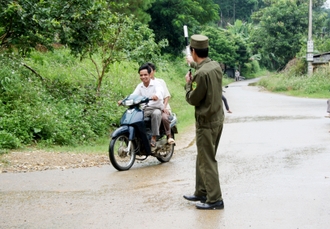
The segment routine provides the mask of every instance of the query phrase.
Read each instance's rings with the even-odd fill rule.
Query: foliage
[[[323,6],[327,0],[312,0],[312,6],[315,8],[319,8]]]
[[[121,14],[128,15],[134,15],[136,19],[143,23],[143,24],[147,24],[151,19],[150,15],[146,13],[146,12],[156,0],[133,0],[135,1],[129,0],[113,0],[112,2],[111,0],[110,8],[112,12],[117,12]]]
[[[0,131],[0,149],[14,149],[19,148],[21,144],[20,143],[19,139],[12,134],[5,131]]]
[[[111,7],[118,8],[114,2],[110,3],[104,0],[99,0],[92,2],[88,1],[84,3],[84,0],[75,6],[71,5],[59,21],[61,27],[60,40],[65,42],[75,54],[80,56],[80,58],[89,58],[94,65],[97,81],[96,92],[100,92],[102,82],[108,71],[109,65],[119,61],[128,60],[138,61],[142,62],[155,59],[159,56],[160,49],[167,45],[166,40],[162,40],[157,44],[154,39],[154,35],[147,25],[142,23],[135,19],[133,15],[126,15],[111,11]],[[73,12],[71,14],[67,13],[68,10]],[[79,10],[75,9],[80,6]]]
[[[313,31],[314,37],[313,35],[314,47],[314,53],[321,53],[328,52],[330,49],[330,39],[329,41],[330,33],[330,9],[327,9],[322,8],[315,10],[313,13]]]
[[[0,28],[2,28],[0,36],[1,40],[0,44],[2,49],[10,50],[18,50],[21,54],[25,55],[38,45],[45,46],[49,49],[52,49],[51,44],[56,41],[65,44],[69,44],[74,52],[78,52],[85,43],[87,37],[95,32],[100,21],[98,19],[102,12],[108,11],[104,7],[105,1],[101,0],[90,1],[88,0],[69,0],[65,1],[59,0],[42,1],[32,0],[21,0],[15,1],[5,0],[0,2]]]
[[[220,22],[217,24],[223,28],[227,27],[228,24],[233,24],[237,19],[243,21],[248,22],[252,19],[250,17],[252,12],[258,11],[260,9],[264,6],[264,4],[263,0],[215,0],[215,4],[216,2],[220,7],[219,11],[220,17]]]
[[[236,64],[236,60],[238,59],[238,55],[236,52],[238,48],[236,45],[232,35],[225,30],[214,27],[209,26],[204,29],[202,33],[207,36],[209,37],[210,42],[209,55],[212,59],[227,65],[231,66],[235,66]]]
[[[241,74],[247,77],[247,78],[251,78],[252,77],[248,77],[252,75],[252,76],[257,73],[260,72],[261,68],[260,70],[259,62],[257,60],[253,60],[250,62],[244,63],[244,72]]]
[[[2,55],[0,59],[0,123],[1,147],[14,148],[27,145],[42,145],[51,146],[55,145],[72,146],[85,144],[92,145],[109,136],[110,132],[119,125],[119,120],[125,108],[118,107],[116,102],[131,93],[140,81],[137,71],[139,64],[132,62],[115,62],[109,66],[109,74],[114,76],[106,78],[98,96],[95,96],[94,79],[90,72],[94,67],[88,59],[81,61],[73,57],[67,49],[63,48],[46,53],[32,52],[29,58],[22,59]],[[172,109],[177,115],[179,119],[179,129],[184,125],[192,124],[193,118],[193,108],[186,103],[183,88],[184,82],[183,77],[188,70],[188,66],[180,58],[174,63],[168,63],[167,61],[157,62],[157,77],[162,78],[166,81],[172,96],[170,101]],[[24,67],[24,63],[29,66],[42,76],[43,80]]]
[[[315,53],[320,53],[329,52],[330,48],[330,39],[328,38],[316,38],[318,39],[314,39]]]
[[[277,2],[280,3],[286,2],[288,0],[263,0],[264,4],[264,5],[269,6]],[[314,8],[316,7],[320,7],[324,5],[324,3],[328,0],[312,0],[312,4]],[[298,4],[304,4],[308,2],[305,0],[289,0]],[[309,0],[308,3],[309,5]]]
[[[302,44],[303,37],[306,37],[306,29],[308,25],[308,8],[306,4],[300,4],[298,5],[293,1],[284,0],[265,8],[257,14],[254,14],[254,18],[255,22],[259,22],[259,27],[258,25],[251,35],[251,40],[253,44],[254,53],[259,52],[262,56],[261,63],[269,69],[278,70],[283,69],[287,62],[295,57],[299,51]]]
[[[12,64],[16,59],[3,58],[0,64],[1,73],[0,76],[1,87],[0,94],[1,99],[0,120],[0,130],[3,133],[9,133],[18,139],[20,143],[27,144],[38,142],[47,144],[72,145],[94,140],[99,136],[106,134],[109,127],[116,123],[108,109],[111,106],[106,98],[99,99],[91,103],[89,98],[91,93],[88,93],[88,88],[81,82],[69,83],[55,77],[50,78],[43,82],[20,64],[16,63]],[[57,63],[52,63],[55,68]],[[48,69],[51,71],[56,74],[52,69]]]
[[[213,26],[209,26],[205,27],[202,33],[209,37],[210,41],[210,49],[209,54],[211,58],[226,65],[227,66],[239,69],[242,75],[246,76],[254,74],[260,70],[258,60],[259,62],[259,58],[253,58],[257,55],[252,56],[249,46],[249,32],[251,24],[244,23],[238,19],[234,25],[230,25],[225,29],[217,28]]]
[[[199,33],[199,26],[215,21],[219,19],[218,11],[219,7],[213,0],[183,0],[179,1],[175,0],[158,0],[153,3],[151,8],[147,11],[150,15],[152,19],[149,24],[150,28],[154,31],[156,37],[155,38],[156,42],[166,39],[169,41],[169,46],[165,50],[166,53],[171,53],[176,55],[180,54],[186,45],[185,42],[183,30],[183,26],[187,25],[190,34],[195,33]]]
[[[240,20],[236,20],[234,24],[228,24],[227,29],[230,33],[236,36],[238,36],[242,38],[243,39],[248,39],[249,37],[249,33],[251,29],[252,24],[244,22]]]
[[[167,44],[166,40],[161,41],[157,45],[154,40],[154,35],[150,29],[145,25],[136,22],[134,18],[123,15],[118,15],[113,13],[109,15],[104,15],[105,17],[104,23],[97,30],[102,33],[97,36],[93,35],[88,42],[89,45],[82,50],[82,54],[86,53],[94,65],[98,76],[97,85],[97,91],[100,91],[102,81],[108,71],[109,65],[119,61],[128,60],[137,61],[141,63],[146,62],[146,60],[153,61],[159,56],[161,48],[166,46]],[[95,53],[100,53],[100,58],[99,60],[95,58]]]
[[[85,0],[78,1],[74,0],[66,1],[57,0],[47,1],[32,1],[23,0],[14,2],[6,1],[1,3],[0,24],[0,50],[7,50],[16,49],[24,56],[34,48],[38,46],[44,47],[44,50],[52,50],[52,45],[55,41],[69,46],[73,54],[78,55],[82,58],[87,56],[94,64],[96,70],[94,75],[97,75],[96,89],[98,93],[101,87],[102,81],[108,70],[109,65],[117,61],[126,60],[139,60],[140,62],[156,59],[160,52],[160,49],[167,45],[166,40],[159,41],[159,44],[155,43],[154,35],[147,25],[139,22],[135,19],[133,15],[129,16],[111,11],[111,9],[121,10],[124,3],[109,2],[105,0],[97,0],[93,1]],[[144,2],[142,6],[148,8],[152,2]],[[96,59],[93,55],[99,52],[101,53],[100,58]]]
[[[35,1],[19,0],[17,1],[5,0],[0,1],[0,51],[6,50],[11,51],[17,50],[22,55],[26,55],[34,48],[41,44],[45,45],[48,49],[52,49],[51,43],[53,42],[54,33],[50,27],[52,23],[51,21],[50,12],[51,1]]]

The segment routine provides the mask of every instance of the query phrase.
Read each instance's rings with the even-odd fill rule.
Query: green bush
[[[251,62],[245,63],[241,74],[246,78],[253,78],[255,75],[256,74],[261,70],[259,65],[259,61],[257,60],[252,60]]]
[[[0,150],[5,149],[15,149],[20,147],[21,145],[21,144],[18,138],[17,138],[12,134],[5,131],[0,131]]]
[[[80,72],[71,72],[72,62],[67,64],[66,60],[71,58],[63,58],[55,52],[55,56],[35,54],[40,60],[28,63],[41,77],[29,70],[13,58],[6,57],[0,60],[0,131],[6,133],[10,133],[13,138],[24,144],[30,144],[41,143],[50,145],[54,144],[63,145],[74,145],[94,141],[99,136],[104,136],[113,122],[117,121],[117,117],[110,118],[104,111],[98,112],[104,107],[112,107],[107,104],[108,100],[96,100],[95,88],[91,82],[80,76]],[[71,78],[67,76],[66,71],[75,74],[79,74]],[[6,143],[6,147],[11,146]],[[112,113],[109,109],[108,113]]]

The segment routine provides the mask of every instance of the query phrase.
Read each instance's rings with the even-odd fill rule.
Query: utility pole
[[[312,66],[313,58],[313,48],[312,31],[312,0],[310,0],[309,7],[309,17],[308,34],[307,48],[307,52],[308,70],[308,75],[312,75],[313,73],[313,64]]]

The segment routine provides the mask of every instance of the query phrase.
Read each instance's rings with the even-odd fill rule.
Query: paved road
[[[142,228],[223,229],[243,229],[247,228],[262,229],[326,229],[330,227],[330,120],[325,118],[326,104],[325,99],[310,99],[289,97],[260,91],[257,87],[247,86],[250,81],[242,81],[231,84],[225,93],[233,114],[227,114],[224,130],[217,156],[219,164],[220,179],[225,205],[225,210],[202,211],[196,209],[194,204],[183,199],[181,195],[193,193],[196,149],[194,144],[186,148],[179,142],[174,156],[169,163],[161,164],[152,158],[142,163],[136,163],[130,171],[118,172],[111,166],[67,170],[63,171],[58,170],[17,174],[0,174],[0,228]],[[193,139],[193,129],[186,135],[180,134],[180,138]]]

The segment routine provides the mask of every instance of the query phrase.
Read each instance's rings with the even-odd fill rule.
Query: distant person
[[[240,73],[236,68],[235,75],[235,81],[239,81],[240,79]]]
[[[228,113],[232,113],[229,108],[229,106],[227,102],[227,100],[224,95],[222,95],[222,99],[226,108],[227,112]]]
[[[330,99],[328,99],[327,102],[327,112],[329,114],[324,117],[329,118],[330,118]]]

